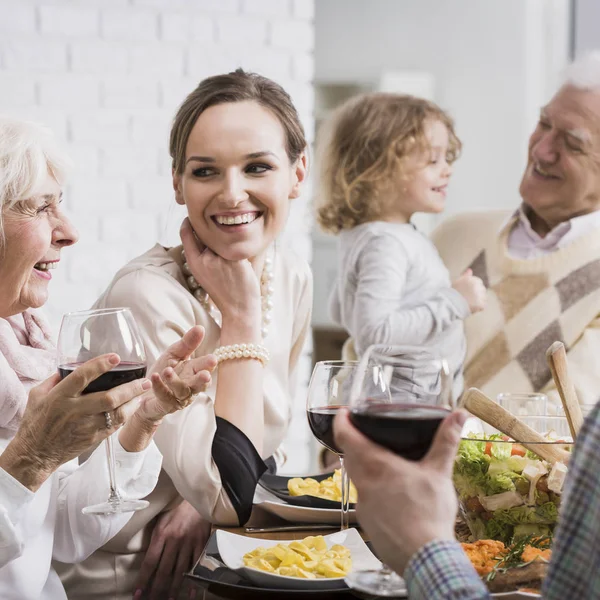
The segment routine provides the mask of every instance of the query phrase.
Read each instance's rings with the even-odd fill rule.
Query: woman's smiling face
[[[190,134],[186,148],[186,163],[182,174],[174,174],[173,179],[177,202],[186,205],[191,224],[199,239],[215,253],[228,260],[252,259],[261,255],[282,231],[287,220],[290,200],[297,197],[306,175],[306,158],[304,154],[292,164],[286,150],[285,131],[277,117],[268,109],[253,101],[244,101],[219,104],[209,107],[198,118]]]
[[[4,243],[0,251],[0,317],[15,315],[29,308],[38,308],[44,305],[48,298],[48,286],[52,276],[52,270],[58,265],[62,248],[74,244],[78,238],[77,232],[60,208],[61,194],[60,186],[49,173],[45,182],[32,197],[16,204],[4,211]]]

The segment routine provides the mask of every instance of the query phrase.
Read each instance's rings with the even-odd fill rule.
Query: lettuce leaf
[[[506,544],[510,543],[512,539],[514,526],[508,523],[502,522],[492,517],[485,525],[485,535],[478,539],[493,539],[502,541]]]
[[[555,524],[558,517],[558,511],[556,505],[550,501],[540,506],[520,506],[505,510],[498,510],[494,512],[494,519],[503,523],[514,525],[525,523],[548,524]]]

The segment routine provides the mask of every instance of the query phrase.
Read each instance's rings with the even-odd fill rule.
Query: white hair
[[[3,213],[19,202],[30,199],[44,183],[49,173],[62,186],[67,170],[72,165],[67,156],[58,148],[53,134],[48,128],[29,121],[0,116],[0,245],[3,240]]]
[[[566,67],[562,74],[562,85],[571,85],[580,89],[600,92],[600,50],[595,50],[585,54]]]

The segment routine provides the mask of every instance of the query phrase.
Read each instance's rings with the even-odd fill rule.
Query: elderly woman
[[[278,84],[258,75],[238,71],[205,79],[184,101],[174,119],[170,140],[175,201],[188,209],[181,233],[183,246],[165,248],[159,244],[121,269],[96,307],[130,306],[142,329],[147,355],[156,357],[189,327],[201,324],[207,331],[199,352],[213,352],[219,359],[218,376],[214,376],[207,397],[197,397],[183,419],[171,414],[162,422],[155,439],[165,461],[157,489],[148,498],[152,505],[100,551],[62,575],[70,599],[113,598],[122,600],[147,593],[150,598],[175,598],[181,574],[189,568],[201,543],[193,538],[201,527],[200,518],[222,524],[244,524],[249,517],[257,481],[267,467],[265,460],[275,454],[286,434],[292,411],[295,371],[310,325],[312,290],[309,266],[277,241],[287,221],[291,201],[299,195],[307,172],[306,143],[303,128],[289,96]],[[156,579],[175,582],[169,589],[146,585],[152,573]],[[189,534],[189,538],[164,537],[165,529],[178,529]]]
[[[60,209],[64,162],[47,130],[26,122],[0,118],[0,378],[0,598],[61,600],[67,596],[51,563],[52,557],[67,562],[81,561],[109,540],[129,521],[131,514],[104,516],[82,515],[82,507],[106,500],[109,485],[104,448],[99,448],[79,467],[74,459],[113,433],[121,489],[127,497],[143,497],[154,489],[163,460],[151,439],[163,417],[188,403],[192,393],[201,392],[211,379],[208,370],[215,366],[214,356],[184,362],[202,341],[203,331],[196,327],[158,357],[150,380],[137,380],[105,392],[82,394],[89,383],[118,364],[120,358],[112,353],[88,361],[62,380],[56,371],[55,352],[46,322],[38,309],[47,301],[50,276],[49,266],[58,264],[62,249],[77,242],[77,233]]]

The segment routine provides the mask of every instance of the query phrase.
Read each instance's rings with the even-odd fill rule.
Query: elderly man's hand
[[[435,539],[450,540],[455,539],[454,528],[457,506],[457,501],[451,477],[453,463],[460,439],[461,429],[468,415],[462,411],[457,411],[446,418],[439,428],[429,453],[423,460],[416,462],[408,461],[372,442],[353,426],[346,411],[341,411],[336,418],[334,425],[335,438],[344,454],[344,461],[350,477],[356,486],[359,498],[357,512],[359,521],[369,536],[382,560],[401,575],[412,555],[428,542]]]

